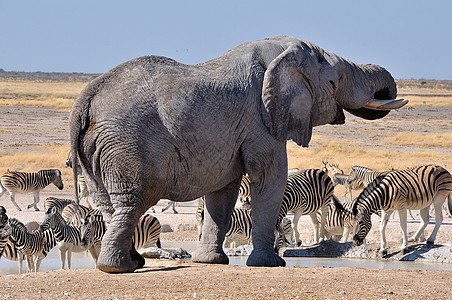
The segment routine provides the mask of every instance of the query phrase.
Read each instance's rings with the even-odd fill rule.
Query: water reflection
[[[452,271],[452,264],[448,263],[435,263],[404,261],[393,261],[373,259],[334,258],[306,257],[285,257],[286,263],[286,267],[296,267],[300,268],[317,267],[324,267],[328,268],[343,267],[373,268],[378,269],[406,269],[429,270],[441,270]],[[40,271],[57,270],[61,268],[60,258],[58,249],[54,248],[45,259],[41,263]],[[72,269],[83,268],[95,268],[94,262],[87,252],[81,253],[72,253]],[[0,274],[18,274],[18,262],[0,258]],[[181,247],[191,253],[196,249],[197,242],[164,242],[163,247]],[[231,265],[246,266],[247,256],[230,256],[229,259]],[[23,266],[23,272],[27,272],[26,264],[24,261]]]

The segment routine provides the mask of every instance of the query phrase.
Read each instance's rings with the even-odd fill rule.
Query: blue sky
[[[0,68],[9,71],[73,72],[102,73],[127,60],[144,55],[153,54],[166,56],[188,64],[200,63],[218,56],[242,42],[283,34],[314,42],[321,47],[358,63],[373,63],[385,67],[398,79],[452,79],[452,1],[446,0],[421,1],[417,0],[341,1],[290,1],[280,0],[270,1],[222,0],[185,1],[167,0],[154,1],[78,0],[0,0]]]

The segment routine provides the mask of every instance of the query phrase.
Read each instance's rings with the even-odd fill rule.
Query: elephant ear
[[[291,44],[288,48],[272,61],[269,65],[264,75],[262,93],[262,97],[266,110],[263,117],[265,123],[273,137],[279,140],[286,140],[291,139],[303,147],[307,147],[312,135],[312,128],[311,109],[316,95],[318,84],[318,73],[320,68],[310,53],[300,47],[301,45]]]

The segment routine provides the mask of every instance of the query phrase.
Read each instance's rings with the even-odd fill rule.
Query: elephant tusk
[[[382,100],[380,99],[371,99],[363,106],[366,108],[376,110],[388,110],[397,109],[402,107],[408,103],[408,100],[401,98],[399,99]]]

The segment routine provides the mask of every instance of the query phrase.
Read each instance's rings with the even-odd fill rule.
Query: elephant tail
[[[71,151],[73,171],[73,175],[75,195],[76,203],[79,204],[78,177],[77,171],[79,166],[79,150],[81,135],[82,132],[85,131],[89,124],[89,113],[92,99],[95,95],[95,91],[93,87],[93,83],[98,80],[96,79],[85,87],[85,88],[75,100],[71,110],[70,123],[70,131]],[[87,167],[80,156],[80,166],[82,169]]]

